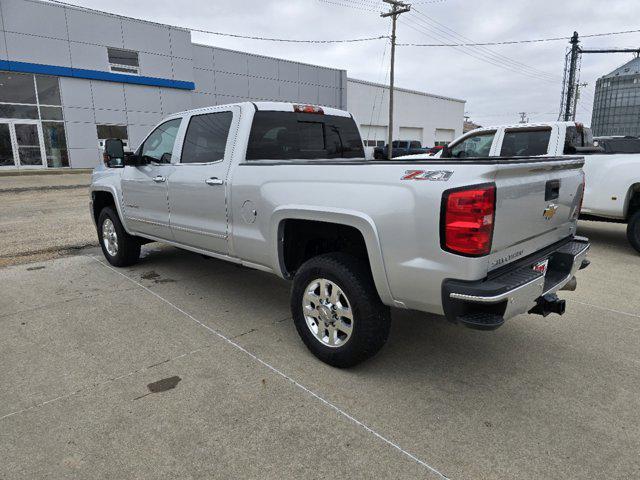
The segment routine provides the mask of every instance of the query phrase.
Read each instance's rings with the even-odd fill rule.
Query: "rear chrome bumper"
[[[586,259],[590,244],[585,237],[573,237],[567,242],[558,247],[530,257],[525,263],[520,262],[517,266],[480,281],[444,280],[442,289],[444,313],[450,321],[479,329],[494,329],[502,325],[505,320],[517,315],[528,312],[537,305],[541,297],[554,294],[572,281],[576,272],[589,264]],[[545,274],[533,269],[534,265],[548,259],[548,266]]]

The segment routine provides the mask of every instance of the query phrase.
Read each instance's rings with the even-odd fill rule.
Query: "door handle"
[[[154,183],[155,182],[158,183],[162,183],[166,181],[166,177],[159,175],[153,178]]]
[[[216,177],[213,177],[206,179],[205,182],[207,185],[213,186],[218,185],[223,185],[224,183],[224,181]]]

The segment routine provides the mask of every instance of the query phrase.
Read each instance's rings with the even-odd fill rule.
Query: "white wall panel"
[[[70,42],[71,59],[71,63],[74,68],[97,70],[106,70],[109,68],[108,55],[106,47],[74,42]]]
[[[156,87],[137,85],[125,84],[124,89],[126,105],[126,109],[129,111],[137,111],[162,112],[161,104],[160,88]]]
[[[5,30],[9,31],[60,39],[67,39],[67,32],[64,7],[57,5],[19,0],[2,0],[3,21]]]
[[[93,108],[93,104],[91,88],[91,82],[83,79],[69,78],[60,78],[60,84],[62,104],[65,107],[76,107]]]
[[[8,56],[9,60],[16,61],[70,67],[71,65],[68,42],[63,40],[32,36],[27,34],[5,32],[6,44]]]
[[[109,15],[103,15],[72,8],[67,8],[67,22],[70,40],[74,41],[97,44],[119,48],[123,48],[123,42],[120,18]]]
[[[96,145],[92,147],[82,148],[72,148],[68,149],[70,164],[71,168],[94,168],[101,162],[101,156],[97,144],[97,135],[96,138]]]
[[[125,110],[124,86],[118,83],[99,81],[93,81],[92,79],[91,83],[94,108],[99,109]]]

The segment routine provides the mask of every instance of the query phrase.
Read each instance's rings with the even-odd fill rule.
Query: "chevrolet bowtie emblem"
[[[551,204],[547,206],[543,212],[543,216],[546,220],[550,220],[555,214],[558,208],[558,206],[554,204]]]

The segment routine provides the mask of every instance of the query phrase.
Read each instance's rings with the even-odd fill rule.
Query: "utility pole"
[[[396,27],[397,17],[403,13],[409,12],[411,8],[410,4],[407,4],[397,0],[382,0],[391,5],[391,10],[385,13],[381,13],[381,17],[392,17],[391,55],[390,78],[389,103],[388,142],[388,158],[393,159],[393,109],[394,87],[394,73],[395,55],[396,33]]]
[[[570,41],[571,45],[569,72],[566,95],[563,121],[570,121],[572,116],[572,111],[574,92],[576,81],[576,71],[578,59],[580,52],[578,32],[574,31],[573,35]],[[576,114],[573,111],[573,116]]]
[[[585,87],[589,84],[587,83],[576,83],[575,88],[575,94],[574,98],[573,111],[572,119],[574,122],[576,118],[577,106],[579,100],[580,94],[580,89],[581,87]]]

